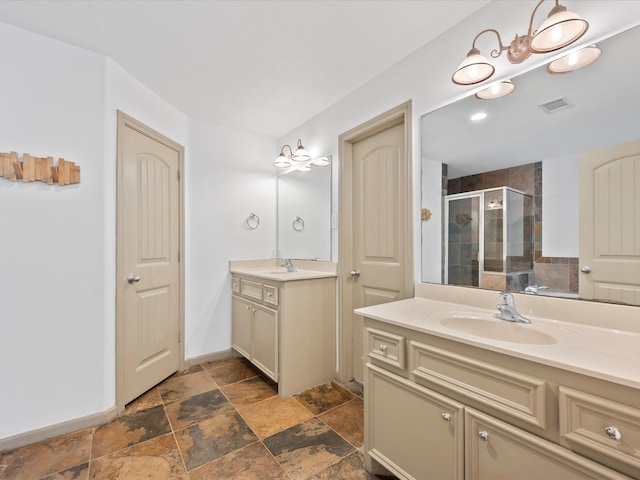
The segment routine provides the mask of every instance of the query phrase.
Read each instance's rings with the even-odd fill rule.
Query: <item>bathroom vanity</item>
[[[267,376],[277,383],[279,396],[286,397],[332,380],[335,375],[336,263],[293,260],[297,272],[289,272],[281,266],[282,260],[271,259],[250,261],[230,261],[230,269],[232,276],[232,349],[249,360]]]
[[[365,468],[374,473],[385,473],[382,467],[402,479],[607,479],[640,478],[640,336],[637,307],[613,306],[564,299],[516,297],[516,307],[533,323],[525,325],[494,319],[497,293],[457,287],[417,284],[416,298],[355,310],[364,317],[366,364],[365,397]]]

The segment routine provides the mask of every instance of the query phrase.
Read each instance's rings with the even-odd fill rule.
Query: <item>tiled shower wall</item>
[[[542,161],[529,164],[446,180],[447,190],[446,194],[462,193],[485,189],[507,186],[534,196],[535,213],[534,234],[534,260],[535,284],[548,286],[551,290],[565,292],[578,293],[578,258],[572,257],[542,257]],[[442,172],[446,176],[446,165]]]

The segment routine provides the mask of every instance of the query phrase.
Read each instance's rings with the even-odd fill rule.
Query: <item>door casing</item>
[[[404,160],[407,164],[407,176],[404,190],[410,218],[406,220],[407,230],[404,235],[408,242],[413,242],[413,224],[411,211],[413,206],[412,163],[412,101],[407,101],[340,135],[339,142],[340,173],[339,178],[339,248],[338,271],[339,275],[338,302],[338,361],[337,378],[342,382],[350,381],[353,377],[352,345],[353,283],[347,280],[353,267],[352,235],[352,176],[353,144],[382,131],[400,124],[404,124]],[[404,261],[406,265],[405,280],[405,290],[413,293],[413,249],[412,244],[406,251]]]
[[[124,302],[122,284],[120,280],[126,276],[121,246],[124,242],[123,221],[123,210],[128,207],[124,203],[123,180],[124,144],[124,129],[129,127],[178,152],[179,156],[179,169],[181,177],[179,183],[179,240],[180,244],[179,279],[179,332],[180,337],[179,350],[179,370],[184,369],[184,327],[185,323],[184,306],[184,280],[185,276],[184,267],[184,230],[184,183],[183,179],[184,165],[184,147],[126,114],[118,110],[117,115],[117,181],[116,204],[116,405],[118,413],[122,412],[125,407],[124,389],[125,353],[124,330]]]

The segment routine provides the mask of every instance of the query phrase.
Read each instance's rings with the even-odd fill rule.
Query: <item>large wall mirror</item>
[[[543,285],[538,293],[640,304],[640,287],[618,296],[605,297],[585,295],[581,285],[588,273],[581,254],[587,236],[580,233],[585,200],[596,206],[611,201],[605,198],[587,199],[579,181],[581,164],[584,173],[584,153],[640,140],[640,26],[598,42],[603,54],[596,62],[567,74],[550,74],[544,66],[511,79],[517,88],[510,95],[492,100],[480,100],[473,95],[423,116],[421,127],[422,159],[422,207],[433,211],[433,217],[422,224],[422,281],[522,291],[528,286]],[[640,258],[640,159],[639,155],[615,181],[625,183],[627,195],[615,209],[623,232],[616,242],[626,246],[625,255],[619,254],[619,265],[627,264],[627,252]],[[613,227],[601,227],[596,236],[614,236]],[[483,120],[473,121],[469,118],[480,111],[487,114]],[[619,189],[611,182],[611,192]],[[619,281],[614,278],[608,282],[612,285]]]
[[[331,156],[324,156],[330,161],[328,165],[320,166],[309,162],[308,169],[300,170],[293,168],[280,174],[277,180],[278,256],[282,258],[303,259],[311,259],[331,262]]]

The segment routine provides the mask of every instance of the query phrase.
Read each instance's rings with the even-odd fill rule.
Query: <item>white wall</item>
[[[231,292],[228,260],[268,258],[276,247],[276,176],[272,163],[276,147],[275,140],[191,119],[189,123],[189,156],[186,177],[187,184],[186,297],[186,358],[229,349],[231,345]],[[259,227],[254,230],[247,229],[244,222],[252,211],[260,217]]]
[[[108,394],[103,378],[111,373],[106,359],[111,355],[104,334],[112,301],[107,295],[105,253],[108,236],[103,219],[105,206],[104,150],[103,146],[105,61],[102,56],[8,26],[0,23],[0,60],[3,70],[0,80],[0,152],[15,151],[40,156],[62,157],[81,166],[81,183],[73,186],[49,186],[43,183],[21,183],[0,179],[0,299],[0,363],[3,367],[2,393],[0,397],[0,438],[25,431],[104,410]]]
[[[63,187],[0,180],[0,204],[3,212],[0,222],[0,298],[0,362],[5,366],[0,404],[0,440],[108,410],[115,405],[115,266],[116,138],[118,109],[185,146],[186,272],[186,358],[230,349],[230,298],[228,260],[232,258],[264,258],[275,248],[275,173],[271,164],[275,149],[275,140],[189,119],[108,58],[0,23],[0,44],[11,47],[0,50],[4,74],[0,78],[0,150],[66,158],[81,165],[81,184]],[[251,210],[262,218],[260,228],[251,232],[244,229],[244,220]]]
[[[422,157],[421,180],[421,207],[429,210],[432,215],[429,220],[421,221],[421,257],[422,265],[420,278],[425,282],[438,283],[442,282],[442,216],[443,212],[442,197],[442,162],[437,161]]]
[[[572,156],[544,160],[542,167],[542,209],[544,213],[542,217],[542,255],[546,257],[579,257],[579,181],[579,159],[576,155]]]

